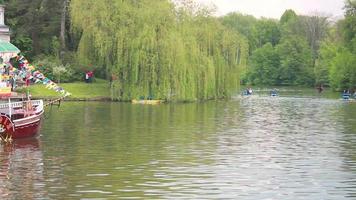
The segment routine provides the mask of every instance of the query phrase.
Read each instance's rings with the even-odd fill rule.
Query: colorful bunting
[[[55,83],[43,75],[40,71],[36,70],[34,66],[29,64],[28,60],[25,57],[21,56],[17,56],[16,59],[19,63],[19,69],[13,68],[12,66],[10,71],[14,74],[17,74],[19,77],[24,78],[28,77],[27,78],[34,81],[36,83],[42,83],[44,84],[46,88],[51,89],[61,94],[65,97],[70,95],[72,94],[66,91]]]

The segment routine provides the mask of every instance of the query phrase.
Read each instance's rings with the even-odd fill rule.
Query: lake
[[[36,138],[16,141],[12,144],[0,144],[0,199],[200,199],[240,199],[244,200],[269,199],[295,200],[300,199],[356,199],[356,102],[347,102],[315,95],[300,97],[289,96],[271,97],[264,95],[257,95],[250,97],[237,97],[227,101],[211,101],[200,103],[149,105],[133,105],[129,103],[105,102],[63,102],[60,108],[47,108],[40,135]]]

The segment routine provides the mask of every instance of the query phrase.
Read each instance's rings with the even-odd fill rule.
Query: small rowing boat
[[[155,105],[160,104],[164,102],[164,100],[135,100],[135,99],[131,101],[133,104],[144,104]]]

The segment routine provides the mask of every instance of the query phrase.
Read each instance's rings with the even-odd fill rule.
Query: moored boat
[[[0,136],[2,140],[25,138],[26,137],[31,137],[35,136],[38,132],[40,127],[42,116],[44,112],[44,106],[42,100],[33,100],[27,99],[23,100],[21,99],[8,97],[8,102],[4,102],[0,103]]]
[[[160,104],[164,102],[164,100],[135,100],[135,99],[131,101],[133,104],[146,104],[155,105]]]
[[[0,34],[0,142],[3,141],[7,142],[15,139],[35,136],[39,132],[42,117],[45,105],[50,105],[61,100],[70,94],[61,87],[49,79],[43,74],[37,70],[28,61],[20,52],[21,52],[17,47],[10,42],[10,30],[4,23],[4,7],[1,0],[0,3],[0,25],[1,29]],[[28,95],[18,95],[14,91],[23,84],[27,87],[32,83],[43,83],[48,88],[53,90],[61,94],[61,97],[44,105],[42,100],[31,100]]]

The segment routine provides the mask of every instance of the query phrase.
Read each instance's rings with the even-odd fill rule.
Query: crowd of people
[[[4,61],[0,56],[0,80],[1,84],[6,84],[6,86],[11,86],[12,91],[16,88],[18,84],[29,86],[30,84],[32,75],[30,70],[26,69],[25,65],[27,65],[27,60],[24,59],[23,56],[17,55],[18,56],[14,57],[8,61],[4,62]],[[13,66],[16,65],[17,67]]]

